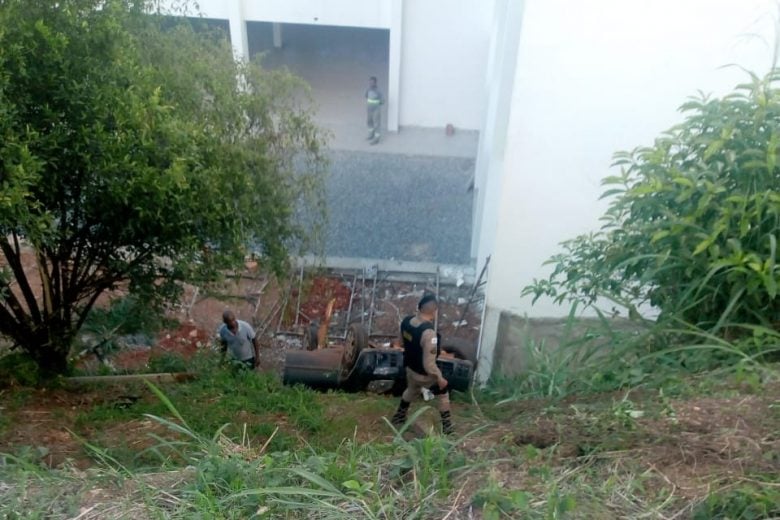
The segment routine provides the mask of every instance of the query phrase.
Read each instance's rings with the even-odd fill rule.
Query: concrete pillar
[[[478,358],[477,368],[475,376],[476,382],[483,386],[487,383],[493,371],[495,350],[497,340],[501,314],[499,310],[485,305],[482,315],[482,321],[478,349]]]
[[[391,23],[389,41],[389,61],[388,84],[387,109],[387,126],[388,131],[397,132],[399,128],[400,96],[400,79],[403,25],[403,0],[391,0]]]
[[[513,240],[506,234],[512,223],[499,224],[499,212],[502,201],[502,189],[506,177],[518,173],[505,164],[504,157],[507,145],[507,136],[511,118],[518,120],[523,115],[512,109],[512,96],[518,68],[518,53],[525,2],[512,0],[499,0],[496,5],[496,16],[495,41],[491,43],[492,55],[489,62],[488,81],[490,86],[484,125],[480,137],[475,177],[475,210],[472,235],[472,255],[476,257],[478,267],[483,265],[487,257],[491,257],[491,271],[485,291],[486,296],[479,345],[479,362],[477,370],[477,380],[484,384],[491,376],[501,311],[491,303],[503,282],[495,265],[501,265],[503,259],[495,253],[497,240]],[[504,236],[499,236],[503,229]]]
[[[506,14],[508,0],[495,0],[494,7],[493,21],[485,76],[484,80],[485,110],[479,136],[477,158],[473,183],[473,201],[472,224],[471,257],[476,260],[479,266],[479,252],[481,233],[481,224],[483,217],[484,194],[487,175],[487,170],[492,158],[490,154],[490,145],[495,137],[496,102],[498,86],[497,78],[500,73],[498,65],[502,60],[505,50],[502,45],[504,35],[506,31],[506,24],[503,19]]]
[[[229,24],[230,36],[235,58],[242,60],[248,60],[249,58],[247,27],[243,11],[243,0],[233,0],[229,2]]]
[[[498,215],[497,209],[500,198],[502,177],[504,173],[503,163],[517,60],[524,7],[524,1],[508,0],[497,0],[495,7],[495,19],[486,79],[487,93],[486,113],[480,137],[475,172],[471,255],[476,259],[477,265],[482,265],[487,257],[491,255],[494,246]]]
[[[273,33],[273,46],[279,50],[283,45],[282,40],[282,23],[272,23]]]

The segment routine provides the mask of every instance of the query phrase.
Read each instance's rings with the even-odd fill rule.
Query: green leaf
[[[624,184],[625,180],[623,177],[617,176],[609,176],[601,180],[602,185],[617,184]]]
[[[751,160],[742,164],[742,168],[746,170],[765,169],[766,167],[766,162],[761,160]]]
[[[651,239],[651,243],[654,243],[670,235],[670,231],[666,230],[661,230],[654,233]]]
[[[677,177],[673,179],[673,183],[680,185],[692,188],[696,187],[693,181],[687,178],[683,177]]]
[[[699,254],[708,248],[714,242],[714,238],[712,237],[708,237],[708,238],[702,241],[697,245],[692,254],[695,256]]]
[[[627,191],[627,194],[635,196],[638,195],[645,195],[655,193],[659,191],[657,186],[654,184],[642,184],[644,185],[637,186],[632,188]]]
[[[703,158],[706,161],[710,159],[710,158],[721,150],[725,142],[723,139],[718,139],[712,142],[711,142],[704,153]]]
[[[599,198],[599,200],[600,200],[620,194],[624,193],[626,189],[612,189],[607,191],[603,192]]]
[[[526,510],[529,504],[530,498],[529,494],[523,491],[516,490],[511,492],[509,496],[513,507],[517,510]]]
[[[766,288],[768,294],[771,299],[777,298],[778,284],[776,276],[773,272],[769,272],[763,276],[764,284]]]
[[[361,491],[361,487],[360,483],[354,480],[349,480],[342,483],[342,486],[348,489],[355,491]]]

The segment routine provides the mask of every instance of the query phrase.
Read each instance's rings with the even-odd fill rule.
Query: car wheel
[[[368,335],[365,329],[359,324],[353,324],[348,328],[343,352],[342,356],[340,369],[341,373],[341,380],[346,380],[354,367],[360,353],[364,349],[368,347]]]

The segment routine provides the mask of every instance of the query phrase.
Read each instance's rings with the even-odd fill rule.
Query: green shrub
[[[113,336],[138,334],[145,335],[152,335],[165,327],[170,326],[174,323],[171,319],[165,317],[164,311],[157,305],[137,295],[130,295],[114,299],[107,308],[93,308],[88,315],[81,331],[93,334],[102,339],[107,339],[109,343],[113,342]]]
[[[150,373],[169,373],[186,372],[188,367],[185,359],[181,355],[169,353],[162,353],[164,354],[155,355],[151,357],[148,364]]]
[[[752,82],[738,86],[735,92],[719,99],[705,96],[690,100],[681,107],[686,119],[656,139],[654,145],[615,155],[621,174],[603,179],[608,189],[602,197],[611,200],[601,230],[563,242],[563,252],[547,261],[555,267],[548,279],[536,281],[523,292],[534,297],[549,296],[559,302],[576,301],[592,305],[605,299],[628,309],[630,314],[648,305],[660,311],[659,322],[669,324],[683,322],[721,337],[734,338],[749,336],[751,346],[777,345],[777,337],[772,333],[756,340],[755,330],[776,331],[780,325],[780,299],[778,295],[780,268],[776,262],[778,235],[780,228],[780,90],[776,87],[777,71],[762,79],[751,74]]]
[[[530,497],[529,493],[519,490],[507,490],[499,486],[495,481],[491,479],[486,486],[477,492],[473,499],[473,505],[481,509],[484,520],[498,520],[502,518],[512,518],[513,516],[527,516],[529,505]]]
[[[0,358],[0,389],[4,386],[10,385],[33,386],[37,385],[40,379],[40,374],[38,366],[32,358],[24,353],[19,352],[5,355]]]

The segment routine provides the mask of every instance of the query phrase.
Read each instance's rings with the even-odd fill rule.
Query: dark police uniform
[[[433,323],[422,319],[419,315],[405,317],[401,325],[401,334],[404,347],[404,366],[406,370],[407,387],[402,398],[408,402],[412,402],[421,396],[422,388],[430,388],[434,393],[438,393],[438,379],[443,376],[435,361],[440,353],[440,343],[438,334],[436,334]]]

